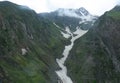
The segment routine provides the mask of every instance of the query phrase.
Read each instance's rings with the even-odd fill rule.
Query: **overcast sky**
[[[39,13],[42,12],[49,12],[55,10],[59,8],[75,8],[73,9],[83,7],[88,10],[91,14],[97,15],[101,15],[106,11],[110,10],[111,9],[116,5],[119,3],[120,3],[120,0],[7,0],[21,5],[25,5],[33,9],[37,12]],[[0,0],[1,1],[6,1],[4,0]]]

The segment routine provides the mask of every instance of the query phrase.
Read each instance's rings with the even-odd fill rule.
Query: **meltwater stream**
[[[67,46],[65,46],[65,48],[63,52],[63,57],[60,59],[56,59],[57,62],[61,69],[62,70],[57,70],[56,72],[60,79],[59,81],[58,79],[58,83],[73,83],[71,79],[67,74],[67,69],[65,65],[64,64],[69,54],[69,53],[71,50],[74,44],[74,41],[79,38],[87,32],[88,31],[82,30],[78,27],[77,27],[75,32],[72,33],[69,29],[70,28],[66,27],[66,32],[68,33],[63,33],[62,31],[62,33],[65,38],[66,35],[70,35],[72,37],[70,41],[71,41],[71,44]],[[75,34],[77,36],[72,36]]]

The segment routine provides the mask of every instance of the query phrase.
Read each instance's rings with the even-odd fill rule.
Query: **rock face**
[[[28,8],[5,1],[6,2],[0,2],[0,83],[56,83],[57,81],[57,76],[55,72],[56,68],[57,68],[57,64],[55,60],[56,57],[61,56],[61,54],[64,48],[65,40],[59,30],[52,22],[45,20],[41,17],[38,18],[38,15],[32,10]]]
[[[118,6],[112,10],[108,12],[107,12],[102,16],[95,22],[95,26],[93,28],[89,30],[87,34],[82,37],[77,41],[74,43],[76,43],[71,52],[71,54],[66,64],[69,70],[69,73],[70,75],[73,79],[74,83],[112,83],[119,83],[120,81],[120,43],[120,7]]]

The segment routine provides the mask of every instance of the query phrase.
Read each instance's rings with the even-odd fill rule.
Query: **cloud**
[[[104,12],[109,10],[113,8],[113,7],[119,3],[120,5],[120,0],[7,0],[21,5],[26,5],[33,9],[37,12],[47,12],[55,10],[59,8],[75,8],[73,9],[77,8],[84,7],[92,14],[100,15],[104,13]],[[0,0],[0,1],[4,1],[5,0]]]
[[[118,5],[120,6],[120,1],[118,1],[117,4]]]
[[[21,5],[25,5],[33,9],[38,12],[42,12],[49,11],[49,9],[47,5],[47,1],[45,0],[0,0],[1,1],[10,1]]]
[[[109,10],[113,8],[118,2],[120,0],[49,0],[49,4],[50,2],[49,6],[52,8],[50,9],[55,8],[75,8],[84,7],[89,11],[91,12],[89,13],[100,15],[104,13],[104,12]]]

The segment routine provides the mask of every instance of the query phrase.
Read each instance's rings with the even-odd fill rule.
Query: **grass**
[[[107,13],[107,15],[115,19],[120,20],[120,12],[116,11],[111,11]]]

